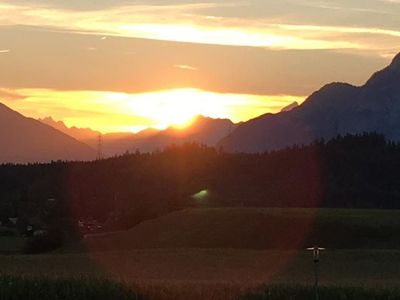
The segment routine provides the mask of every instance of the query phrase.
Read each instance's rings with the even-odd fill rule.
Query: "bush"
[[[25,254],[36,254],[48,252],[59,248],[63,246],[64,242],[64,235],[62,231],[56,230],[51,230],[46,233],[42,235],[37,236],[33,236],[28,239],[23,250]]]
[[[18,231],[14,228],[4,227],[0,227],[0,237],[13,237],[18,236]]]

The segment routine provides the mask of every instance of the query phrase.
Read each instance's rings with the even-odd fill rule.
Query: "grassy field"
[[[86,254],[54,254],[30,256],[21,255],[11,256],[0,256],[0,264],[3,276],[14,276],[9,281],[13,287],[23,286],[18,289],[21,296],[16,298],[0,298],[1,299],[44,299],[39,292],[35,293],[36,285],[44,286],[54,293],[61,295],[59,299],[70,299],[64,294],[73,289],[75,299],[106,299],[93,296],[101,294],[101,290],[105,288],[105,295],[111,291],[116,295],[120,294],[127,298],[114,296],[108,299],[133,299],[139,294],[154,300],[201,299],[309,299],[312,294],[313,272],[311,254],[304,251],[260,250],[198,249],[159,249],[157,250],[138,250],[120,251]],[[328,295],[322,299],[400,299],[400,293],[397,289],[400,285],[399,267],[400,251],[390,250],[334,250],[325,252],[321,260],[320,270],[323,295]],[[367,298],[361,295],[381,295],[376,298]],[[0,295],[6,289],[0,287]],[[35,285],[35,289],[30,288],[29,285]],[[29,293],[29,298],[23,293]]]
[[[21,275],[31,277],[40,276],[69,278],[74,276],[109,278],[131,282],[169,282],[173,283],[188,282],[219,283],[233,283],[248,286],[265,283],[299,285],[311,285],[313,281],[313,266],[311,254],[305,251],[259,250],[197,249],[160,249],[158,250],[136,250],[103,252],[87,254],[61,254],[0,256],[0,263],[2,274],[11,275]],[[400,251],[394,250],[335,250],[327,252],[322,256],[320,266],[321,284],[328,286],[356,286],[389,287],[400,286]]]
[[[124,232],[85,239],[86,246],[94,250],[107,250],[163,248],[221,248],[244,249],[301,249],[316,244],[332,249],[400,249],[400,211],[381,210],[311,209],[269,209],[247,208],[221,208],[219,209],[192,209],[176,212],[163,217],[145,222],[128,231]]]
[[[20,252],[24,245],[27,239],[19,237],[11,236],[9,237],[0,237],[0,254],[11,254]]]
[[[158,219],[145,222],[129,231],[85,239],[84,247],[69,246],[57,252],[44,255],[0,255],[0,271],[3,277],[0,281],[0,299],[44,299],[36,288],[45,287],[52,290],[53,296],[47,299],[80,299],[154,299],[158,300],[201,299],[277,299],[312,299],[313,265],[311,254],[303,248],[316,243],[328,248],[322,255],[320,265],[321,299],[352,299],[356,300],[375,299],[400,299],[400,251],[398,233],[400,229],[400,211],[335,210],[275,209],[194,209],[174,213]],[[9,285],[21,291],[20,296],[12,298],[3,293],[13,293]],[[99,297],[103,288],[108,298]]]

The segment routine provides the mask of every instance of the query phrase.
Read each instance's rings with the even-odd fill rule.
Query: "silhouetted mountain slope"
[[[313,94],[300,106],[292,110],[274,114],[267,114],[242,124],[234,132],[219,143],[226,151],[237,152],[260,152],[268,150],[280,149],[295,144],[307,144],[316,139],[324,138],[329,139],[339,134],[369,132],[375,132],[383,134],[389,139],[400,141],[400,53],[394,59],[390,66],[374,74],[364,86],[357,87],[344,83],[332,83],[325,86]]]
[[[188,128],[181,129],[173,128],[173,127],[157,132],[153,132],[150,134],[143,136],[143,134],[135,136],[131,141],[132,142],[130,150],[134,150],[136,149],[142,152],[150,152],[159,149],[161,150],[166,147],[174,144],[178,145],[189,142],[194,142],[210,146],[216,146],[219,141],[224,137],[230,134],[237,126],[227,119],[214,119],[202,116],[198,116]]]
[[[57,130],[38,121],[30,118],[27,118],[4,105],[0,103],[0,139],[1,143],[0,152],[0,163],[11,162],[15,163],[38,162],[45,162],[53,160],[90,160],[95,158],[95,151],[88,146]]]
[[[298,102],[296,101],[294,101],[294,102],[286,106],[281,109],[281,112],[286,112],[291,110],[299,106]]]

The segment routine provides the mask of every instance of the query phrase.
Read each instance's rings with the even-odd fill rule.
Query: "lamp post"
[[[317,246],[313,246],[315,247],[307,248],[308,251],[312,251],[313,256],[314,268],[315,281],[314,283],[315,299],[318,300],[319,300],[319,294],[318,290],[319,280],[318,266],[320,258],[320,251],[325,250],[325,248],[321,248]]]

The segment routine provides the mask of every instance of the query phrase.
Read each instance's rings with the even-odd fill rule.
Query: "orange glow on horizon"
[[[207,91],[191,88],[185,88],[134,94],[115,92],[89,91],[59,91],[44,89],[20,89],[13,91],[21,97],[18,101],[10,100],[4,101],[6,105],[28,117],[41,118],[50,116],[54,119],[63,121],[69,127],[90,128],[104,133],[115,132],[137,132],[147,128],[164,129],[168,127],[183,128],[189,126],[197,116],[201,115],[212,118],[225,118],[230,119],[235,123],[248,120],[268,112],[273,113],[279,112],[281,108],[295,101],[301,103],[305,97],[281,95],[270,95],[226,94]]]

